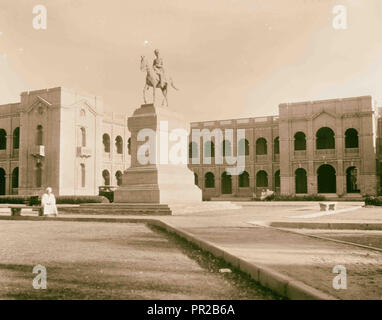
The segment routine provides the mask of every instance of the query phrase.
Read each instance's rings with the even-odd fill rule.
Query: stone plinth
[[[188,150],[188,142],[189,124],[181,115],[168,109],[156,107],[152,104],[146,104],[137,109],[128,120],[128,127],[131,133],[131,167],[125,171],[122,177],[122,185],[114,192],[114,203],[141,203],[164,204],[191,202],[202,203],[202,191],[194,183],[194,174],[187,168]]]

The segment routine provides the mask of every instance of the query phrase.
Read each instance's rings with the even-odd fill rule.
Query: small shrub
[[[9,204],[29,204],[30,198],[32,196],[22,195],[7,195],[3,196],[0,196],[0,203]]]
[[[99,196],[101,196],[107,198],[109,202],[113,202],[114,200],[114,191],[99,191]]]
[[[56,199],[56,203],[59,204],[73,204],[92,203],[108,203],[110,202],[106,197],[102,196],[57,196]]]
[[[263,200],[267,201],[271,201],[275,200],[276,196],[274,193],[268,196]]]
[[[56,204],[71,204],[92,203],[109,203],[109,201],[106,197],[102,196],[56,196]],[[31,206],[37,205],[41,205],[41,197],[37,196],[23,195],[8,195],[6,196],[0,196],[0,203],[9,204],[25,204]]]
[[[263,200],[268,201],[323,201],[327,199],[323,196],[315,195],[295,196],[291,195],[277,195],[273,194],[268,196]],[[256,198],[252,200],[258,201],[260,199],[256,199]]]
[[[365,205],[371,205],[378,206],[382,206],[382,196],[375,197],[373,196],[366,196],[365,201]]]

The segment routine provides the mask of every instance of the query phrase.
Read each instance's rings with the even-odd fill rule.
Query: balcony
[[[315,151],[315,157],[318,158],[334,158],[336,156],[336,152],[335,149],[320,149]]]
[[[306,159],[306,150],[296,150],[298,151],[294,151],[294,158],[297,159]]]
[[[262,155],[256,155],[256,162],[266,162],[268,159],[268,155],[266,154]]]
[[[39,146],[33,146],[31,152],[32,155],[36,157],[45,157],[45,146],[41,145],[37,145]]]
[[[345,156],[350,157],[358,157],[359,155],[359,148],[345,148]]]
[[[86,158],[91,157],[92,153],[90,148],[86,147],[77,147],[77,156],[82,158]]]

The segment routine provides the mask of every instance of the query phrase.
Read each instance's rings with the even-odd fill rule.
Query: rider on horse
[[[164,87],[167,82],[166,80],[165,73],[163,66],[163,60],[160,56],[159,50],[157,48],[154,52],[156,57],[153,62],[153,68],[156,74],[158,75],[159,79],[159,85],[162,89]]]

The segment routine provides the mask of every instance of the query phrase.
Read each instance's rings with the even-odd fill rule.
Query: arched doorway
[[[358,171],[356,167],[352,166],[353,167],[349,167],[346,171],[346,179],[347,189],[347,193],[360,193],[360,191],[358,187]]]
[[[268,177],[267,173],[264,170],[260,170],[256,175],[256,187],[259,188],[263,188],[268,187]]]
[[[215,188],[215,178],[213,173],[211,172],[207,172],[205,175],[205,188]]]
[[[307,174],[305,169],[301,168],[300,168],[295,171],[295,190],[296,194],[303,194],[307,193]]]
[[[232,192],[232,176],[226,172],[224,172],[221,177],[221,186],[222,194],[231,194]]]
[[[275,188],[280,188],[280,170],[277,170],[275,173],[274,177],[275,181],[274,184]]]
[[[249,176],[248,172],[244,171],[239,175],[239,187],[245,188],[243,187],[249,187]]]
[[[6,183],[6,174],[4,169],[2,168],[0,168],[0,195],[5,195]]]
[[[17,166],[12,172],[12,187],[13,189],[17,189],[19,184],[19,169]]]
[[[317,171],[317,177],[318,193],[336,193],[336,172],[334,168],[330,165],[326,164],[320,166]]]

